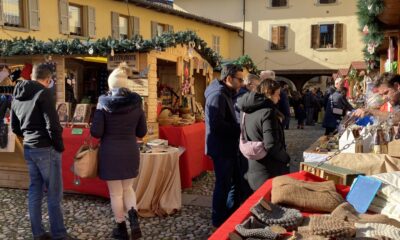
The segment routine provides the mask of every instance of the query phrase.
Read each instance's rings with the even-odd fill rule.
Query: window
[[[123,15],[120,14],[116,12],[112,12],[111,15],[112,28],[111,30],[112,34],[111,34],[113,38],[118,39],[129,39],[133,37],[135,35],[139,35],[139,18],[137,17],[130,17]]]
[[[273,50],[283,50],[287,49],[287,26],[272,26],[271,29],[271,36],[270,49]]]
[[[60,33],[68,35],[79,36],[94,38],[96,34],[96,16],[95,8],[90,6],[86,6],[71,4],[66,0],[59,0],[59,16],[60,20],[59,21]]]
[[[311,47],[315,49],[318,48],[342,48],[343,42],[343,24],[320,24],[318,25],[312,25],[311,33]]]
[[[70,35],[83,36],[83,24],[82,7],[77,5],[69,5],[68,10],[69,8],[69,29]]]
[[[334,0],[317,0],[317,3],[322,4],[330,4],[335,3],[338,1]]]
[[[15,28],[28,28],[31,30],[39,30],[40,23],[39,22],[39,0],[0,0],[0,26],[10,27]]]
[[[287,0],[270,0],[270,7],[286,7],[287,5]]]
[[[3,0],[3,11],[4,25],[6,26],[19,27],[23,27],[23,0]]]
[[[120,37],[118,38],[123,39],[127,39],[128,37],[128,21],[129,23],[128,17],[123,16],[119,16],[119,33]]]
[[[212,48],[215,52],[220,53],[220,38],[219,36],[215,36],[214,34],[213,39]]]
[[[159,36],[160,36],[165,32],[174,32],[173,27],[172,25],[164,24],[153,21],[151,23],[151,29],[152,37]]]

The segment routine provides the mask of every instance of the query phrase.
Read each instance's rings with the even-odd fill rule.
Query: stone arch
[[[297,91],[297,88],[293,81],[285,77],[280,76],[276,76],[276,81],[280,82],[284,82],[288,84],[290,89],[293,91]]]
[[[320,75],[321,76],[316,76],[304,82],[302,86],[302,90],[304,90],[308,88],[316,87],[321,89],[321,91],[325,92],[325,91],[330,85],[332,78],[332,76]]]

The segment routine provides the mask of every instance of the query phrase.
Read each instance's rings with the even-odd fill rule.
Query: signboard
[[[141,96],[147,96],[149,95],[148,90],[148,79],[144,78],[128,78],[128,89],[137,93]]]
[[[131,53],[129,54],[116,54],[113,56],[108,56],[107,62],[107,66],[108,70],[112,70],[118,67],[118,65],[122,62],[126,62],[131,69],[135,72],[138,72],[139,66],[139,61],[138,63],[139,55],[138,53]]]

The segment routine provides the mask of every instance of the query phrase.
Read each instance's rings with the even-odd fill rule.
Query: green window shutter
[[[312,25],[311,28],[311,48],[315,49],[319,48],[320,42],[320,26],[318,25]]]
[[[119,33],[119,14],[115,12],[111,12],[112,31],[110,32],[112,32],[111,37],[115,39],[119,39],[120,38]]]
[[[343,46],[343,34],[344,36],[343,31],[344,27],[343,24],[338,23],[340,24],[335,24],[335,40],[334,47],[337,48],[342,48]]]
[[[29,0],[29,26],[31,30],[40,30],[40,23],[39,8],[39,4],[38,0]]]
[[[91,38],[95,38],[96,36],[96,15],[95,8],[93,7],[88,6],[87,10],[88,12],[88,36]]]
[[[157,22],[151,21],[151,37],[153,38],[157,36],[157,27],[158,23]]]
[[[69,7],[68,0],[59,0],[59,12],[60,24],[59,22],[60,28],[60,33],[64,34],[68,34],[70,33],[69,28]]]

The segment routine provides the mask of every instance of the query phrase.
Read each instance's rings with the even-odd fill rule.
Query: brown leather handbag
[[[75,175],[80,177],[83,178],[93,178],[97,177],[98,173],[98,154],[99,144],[96,145],[94,144],[91,136],[90,136],[86,139],[85,139],[84,143],[79,149],[75,155],[74,158],[73,171]]]

